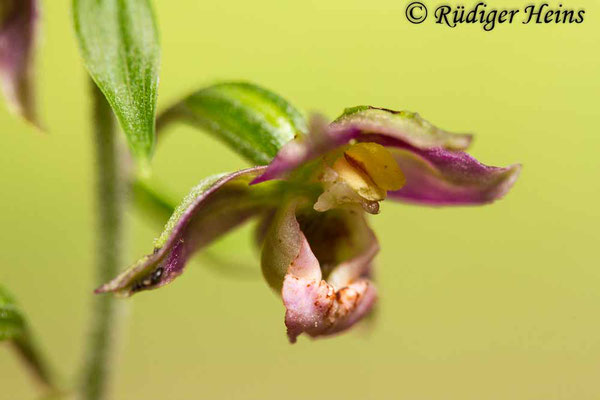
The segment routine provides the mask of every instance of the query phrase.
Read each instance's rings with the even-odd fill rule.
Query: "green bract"
[[[263,165],[269,163],[282,146],[298,135],[305,134],[307,130],[306,121],[299,111],[283,98],[268,90],[253,84],[242,82],[228,82],[214,85],[197,91],[169,109],[159,117],[157,125],[159,130],[170,122],[180,120],[209,131],[215,135],[248,160],[254,164]]]
[[[136,158],[143,163],[147,163],[152,155],[155,139],[154,121],[156,108],[160,51],[157,26],[149,0],[73,0],[73,8],[74,24],[82,55],[90,74],[107,99],[113,109],[122,128],[126,135],[131,149]]]

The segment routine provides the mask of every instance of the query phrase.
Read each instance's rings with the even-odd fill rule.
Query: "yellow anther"
[[[334,162],[332,167],[343,181],[359,194],[363,198],[370,201],[380,201],[386,199],[387,191],[400,189],[405,184],[405,178],[398,165],[388,150],[384,147],[375,143],[359,143],[351,146]]]
[[[344,155],[347,160],[361,170],[380,188],[386,191],[401,189],[405,182],[405,178],[395,159],[385,147],[376,143],[360,143],[353,145],[345,151]]]
[[[340,156],[334,163],[333,168],[342,180],[363,198],[372,201],[379,201],[385,199],[386,195],[386,191],[378,187],[367,174],[360,169],[350,164],[344,156]]]

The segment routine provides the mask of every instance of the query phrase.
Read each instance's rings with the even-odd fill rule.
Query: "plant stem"
[[[106,282],[115,276],[121,264],[122,253],[123,207],[126,200],[122,176],[124,171],[119,154],[116,125],[112,111],[104,96],[94,82],[90,80],[93,103],[93,128],[95,137],[96,159],[96,212],[97,216],[96,259],[96,285]],[[117,304],[113,295],[93,296],[91,323],[84,359],[83,373],[79,389],[79,398],[87,400],[99,400],[107,397],[108,380],[113,359],[116,325],[115,317]]]

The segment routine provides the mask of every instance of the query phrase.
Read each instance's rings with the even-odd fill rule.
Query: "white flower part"
[[[325,165],[320,179],[324,186],[324,191],[319,197],[313,207],[316,211],[323,212],[350,204],[360,204],[365,211],[371,214],[377,214],[379,211],[379,202],[367,200],[359,195],[350,185],[344,181],[336,171],[329,166]]]

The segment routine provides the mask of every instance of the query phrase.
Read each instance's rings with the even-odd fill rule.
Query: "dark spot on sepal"
[[[157,284],[160,280],[162,276],[163,272],[163,268],[162,267],[158,267],[151,275],[151,284],[153,285]]]
[[[149,274],[138,280],[131,285],[130,292],[133,293],[150,288],[157,285],[161,280],[164,271],[161,266],[153,271]]]

